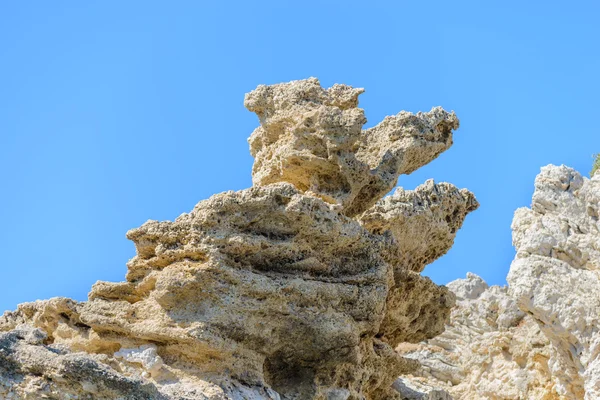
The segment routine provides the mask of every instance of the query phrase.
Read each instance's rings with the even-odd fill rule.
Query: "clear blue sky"
[[[456,111],[462,123],[452,148],[432,163],[398,182],[409,189],[430,178],[471,189],[482,206],[468,217],[451,251],[424,271],[440,284],[474,271],[492,284],[503,284],[514,253],[509,229],[515,208],[530,204],[534,178],[540,167],[549,163],[570,165],[587,174],[595,151],[600,151],[599,111],[600,107],[600,9],[597,2],[480,2],[364,1],[162,2],[145,0],[89,2],[3,2],[0,6],[0,194],[0,310],[15,308],[17,303],[63,295],[83,301],[95,280],[123,281],[128,259],[134,255],[134,246],[123,235],[148,219],[171,220],[214,193],[250,187],[252,161],[246,140],[257,124],[257,117],[243,108],[243,95],[257,86],[316,76],[327,86],[337,82],[367,88],[360,100],[371,126],[398,110],[428,111],[433,105]]]

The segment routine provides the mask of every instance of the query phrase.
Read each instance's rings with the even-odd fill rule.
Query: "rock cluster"
[[[591,179],[584,178],[576,170],[563,166],[546,166],[537,177],[531,208],[521,208],[516,211],[512,226],[514,244],[518,253],[511,266],[507,279],[512,292],[521,309],[535,318],[555,350],[549,367],[557,380],[557,391],[566,399],[600,399],[600,225],[599,221],[600,201],[600,174],[596,173]]]
[[[447,286],[456,294],[457,302],[444,333],[437,337],[416,345],[404,344],[399,347],[400,354],[421,361],[422,368],[400,378],[396,385],[414,393],[414,398],[423,398],[441,389],[456,399],[471,399],[594,400],[600,398],[600,256],[600,174],[596,173],[590,180],[566,166],[545,166],[537,177],[531,208],[521,208],[516,211],[512,225],[514,245],[517,253],[507,278],[510,287],[488,287],[479,277],[469,274],[466,279],[453,282]]]
[[[383,198],[396,184],[399,175],[409,173],[434,159],[452,144],[452,131],[459,126],[456,116],[437,107],[426,113],[399,113],[364,131],[364,111],[357,107],[361,90],[338,84],[326,90],[314,78],[259,88],[245,96],[245,106],[259,116],[260,124],[248,141],[254,160],[252,189],[214,195],[172,222],[150,221],[126,234],[136,245],[137,255],[129,262],[125,283],[96,282],[86,303],[60,298],[23,304],[0,318],[0,397],[22,399],[380,399],[403,399],[395,378],[417,369],[418,362],[394,351],[401,342],[416,343],[439,335],[454,303],[454,294],[419,274],[424,266],[447,252],[467,213],[479,206],[472,193],[445,183],[427,182],[413,191],[401,190]]]
[[[407,386],[423,396],[436,391],[448,393],[449,398],[469,400],[499,400],[534,399],[543,400],[560,399],[556,390],[556,381],[548,365],[553,353],[552,347],[535,320],[529,315],[519,310],[516,301],[510,296],[506,287],[488,286],[479,276],[469,273],[466,278],[451,282],[448,286],[456,295],[457,303],[442,334],[424,343],[414,344],[401,344],[397,349],[403,356],[418,360],[422,367],[407,376],[400,377],[398,384]]]

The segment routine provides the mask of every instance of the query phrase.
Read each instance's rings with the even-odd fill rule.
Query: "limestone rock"
[[[418,360],[422,366],[419,370],[399,379],[402,384],[409,386],[422,395],[445,392],[457,400],[548,400],[565,398],[558,394],[556,378],[548,366],[553,354],[553,348],[534,319],[518,309],[516,302],[509,294],[506,287],[489,286],[477,275],[469,273],[466,278],[451,282],[448,286],[457,296],[457,302],[445,330],[441,335],[420,344],[401,344],[398,349],[404,356]]]
[[[420,272],[430,263],[444,254],[451,248],[457,231],[461,227],[465,217],[468,213],[478,208],[479,204],[471,192],[465,189],[460,190],[448,183],[435,184],[433,180],[429,180],[412,191],[399,188],[391,195],[384,198],[360,216],[359,220],[368,230],[378,233],[391,232],[399,246],[399,257],[396,261],[404,267],[408,266],[412,271]]]
[[[401,344],[398,349],[402,355],[419,361],[422,368],[400,378],[396,385],[404,385],[423,397],[434,389],[444,390],[457,399],[548,399],[588,400],[600,398],[600,320],[600,227],[598,211],[600,207],[600,174],[588,179],[566,166],[546,166],[537,177],[531,208],[522,208],[516,211],[512,226],[514,243],[517,253],[507,278],[510,287],[488,287],[482,279],[470,273],[466,279],[452,282],[447,286],[456,294],[457,303],[442,335],[418,344]]]
[[[451,130],[458,127],[457,117],[438,108],[424,114],[401,113],[363,132],[364,112],[356,107],[359,90],[341,84],[324,90],[315,78],[272,86],[262,86],[246,96],[246,106],[259,115],[261,126],[251,135],[251,153],[256,157],[253,188],[214,195],[172,222],[150,221],[126,234],[135,243],[137,255],[129,261],[125,283],[96,282],[85,303],[62,298],[23,304],[0,318],[1,395],[22,398],[56,397],[86,399],[373,399],[405,399],[394,384],[397,376],[417,369],[417,361],[401,356],[393,349],[402,342],[418,342],[439,335],[454,303],[454,294],[419,274],[423,267],[447,251],[467,213],[478,207],[472,194],[448,184],[429,182],[415,191],[398,190],[391,198],[381,199],[395,184],[399,174],[407,173],[432,160],[451,144]]]
[[[396,115],[387,117],[373,128],[361,130],[366,121],[363,109],[357,108],[358,96],[365,90],[337,84],[329,89],[322,88],[316,78],[305,80],[270,86],[260,86],[254,91],[246,95],[245,106],[258,115],[261,125],[252,134],[249,140],[251,152],[255,159],[253,170],[253,184],[264,185],[282,181],[294,184],[299,190],[313,193],[329,202],[341,204],[346,215],[353,216],[365,211],[394,187],[400,174],[408,174],[428,163],[452,145],[452,131],[458,128],[459,122],[455,115],[434,107],[430,112],[413,114],[403,111]]]
[[[533,319],[527,316],[517,308],[516,302],[508,295],[507,288],[495,286],[489,287],[480,277],[468,273],[467,278],[451,282],[448,286],[457,295],[457,304],[453,311],[444,333],[424,344],[412,345],[405,344],[400,346],[400,351],[406,356],[420,360],[422,364],[421,373],[411,378],[418,382],[436,385],[446,390],[456,399],[550,399],[554,396],[552,379],[545,365],[550,354],[550,346]]]
[[[543,168],[537,178],[531,208],[522,208],[516,211],[512,226],[513,232],[513,243],[518,251],[507,279],[520,308],[534,317],[554,347],[554,356],[550,363],[551,372],[558,380],[557,391],[567,399],[600,399],[600,302],[600,225],[598,221],[600,204],[600,175],[596,173],[592,179],[587,179],[571,168],[550,165]]]
[[[408,379],[398,378],[394,383],[393,387],[400,393],[405,400],[453,400],[452,396],[447,391],[431,386],[426,383],[412,379]]]

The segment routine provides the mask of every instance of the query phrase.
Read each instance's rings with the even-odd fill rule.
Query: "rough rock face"
[[[363,132],[362,127],[366,122],[364,111],[358,107],[358,96],[365,90],[337,84],[328,89],[323,89],[316,78],[306,80],[271,86],[260,86],[254,91],[246,95],[245,106],[258,115],[261,125],[252,134],[249,140],[251,153],[255,158],[253,169],[253,183],[258,186],[282,181],[292,183],[300,190],[317,195],[327,202],[342,204],[344,214],[353,216],[365,211],[394,187],[400,174],[408,174],[428,163],[452,145],[452,131],[460,125],[455,115],[434,107],[430,112],[414,114],[404,111],[394,116],[389,116],[376,126]]]
[[[428,113],[401,113],[368,130],[360,130],[366,119],[356,97],[363,91],[340,84],[324,90],[315,78],[271,86],[261,86],[246,96],[246,106],[258,114],[261,123],[249,140],[254,157],[253,188],[214,195],[172,222],[150,221],[126,234],[136,245],[137,255],[129,262],[125,283],[96,282],[86,303],[60,298],[23,304],[0,318],[0,398],[116,399],[405,399],[393,384],[397,376],[417,369],[417,361],[400,356],[393,348],[404,342],[415,343],[439,335],[455,301],[451,291],[418,274],[425,266],[448,250],[467,213],[479,206],[470,192],[430,181],[413,191],[398,190],[391,196],[381,199],[395,184],[399,174],[410,172],[428,162],[450,146],[457,118],[437,107]]]
[[[453,282],[447,286],[456,294],[457,302],[443,334],[419,344],[401,344],[398,349],[403,356],[419,360],[423,367],[401,378],[394,385],[416,399],[439,398],[440,389],[458,399],[533,399],[538,400],[561,399],[600,399],[600,281],[599,277],[600,261],[600,173],[588,180],[569,167],[546,166],[535,180],[535,190],[531,207],[517,210],[512,224],[514,244],[517,252],[508,276],[509,288],[489,287],[477,276],[469,274],[466,279]]]
[[[394,236],[400,248],[400,263],[416,272],[420,272],[429,264],[447,252],[453,243],[456,232],[461,227],[465,213],[479,206],[472,193],[465,189],[459,190],[451,184],[445,183],[435,184],[433,180],[429,180],[412,191],[397,188],[393,195],[385,197],[360,217],[361,222],[368,230],[381,234],[388,231]]]
[[[432,399],[451,398],[465,400],[542,400],[561,399],[557,392],[555,379],[548,365],[553,353],[552,347],[535,320],[530,316],[519,310],[515,301],[508,293],[506,287],[488,286],[479,276],[469,273],[466,278],[451,282],[448,286],[456,295],[457,301],[445,330],[442,334],[424,343],[414,344],[401,344],[397,349],[403,356],[418,360],[422,367],[407,376],[401,377],[396,384],[406,386],[415,392],[414,399],[427,399],[426,394]],[[449,397],[442,397],[444,392]]]
[[[563,166],[545,166],[536,179],[531,209],[523,208],[516,211],[512,226],[513,232],[513,243],[518,251],[507,279],[520,308],[534,317],[552,344],[555,351],[549,366],[558,383],[557,391],[567,399],[600,399],[600,227],[599,220],[600,198],[600,174],[596,173],[592,179],[585,178],[573,169]]]

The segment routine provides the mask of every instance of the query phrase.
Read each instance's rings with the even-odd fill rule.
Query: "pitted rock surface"
[[[395,347],[404,342],[414,343],[439,335],[454,303],[454,294],[419,274],[424,266],[447,252],[467,213],[478,207],[472,194],[448,184],[428,182],[414,191],[399,190],[388,198],[382,198],[396,184],[399,174],[410,172],[432,160],[452,144],[452,130],[459,126],[455,115],[436,107],[428,113],[400,113],[363,132],[364,112],[357,107],[360,90],[340,84],[324,90],[315,78],[260,88],[246,95],[245,105],[259,116],[260,125],[250,138],[251,153],[255,156],[252,188],[214,195],[172,222],[150,221],[126,234],[136,245],[137,255],[130,260],[125,282],[96,282],[85,303],[62,298],[23,304],[0,319],[0,398],[157,399],[406,399],[394,382],[398,376],[416,370],[419,362],[396,353]]]
[[[365,91],[344,85],[336,85],[328,89],[322,88],[316,78],[270,86],[260,86],[246,96],[245,106],[258,115],[261,125],[252,134],[249,140],[251,152],[255,159],[253,170],[253,184],[264,185],[282,181],[292,183],[300,190],[316,194],[328,202],[341,204],[345,215],[354,216],[368,209],[395,186],[399,175],[408,174],[431,161],[452,145],[452,131],[458,128],[459,122],[454,113],[449,113],[438,107],[426,113],[413,114],[403,111],[394,116],[389,116],[373,128],[361,130],[366,121],[363,110],[358,107],[358,96]]]
[[[600,198],[600,173],[588,180],[570,167],[549,165],[543,168],[536,179],[531,207],[516,210],[512,226],[514,246],[517,252],[507,277],[508,287],[489,286],[477,275],[469,274],[466,279],[451,282],[448,286],[458,299],[443,334],[419,344],[401,344],[398,348],[403,356],[420,361],[421,368],[399,378],[395,385],[412,391],[414,396],[425,396],[441,389],[456,399],[590,400],[600,398],[600,294],[600,225],[599,220]]]

